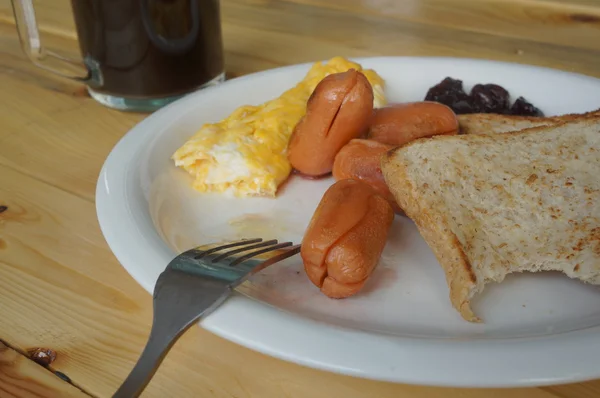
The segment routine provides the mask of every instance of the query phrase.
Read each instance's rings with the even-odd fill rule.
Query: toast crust
[[[528,128],[547,126],[552,126],[567,122],[571,122],[591,117],[600,116],[600,109],[597,110],[580,114],[567,114],[558,116],[546,117],[518,116],[512,115],[490,114],[481,113],[477,114],[466,114],[458,115],[459,125],[459,134],[489,134],[513,132]]]
[[[382,170],[385,178],[401,208],[405,210],[406,215],[414,221],[423,237],[430,247],[444,271],[449,289],[449,295],[451,303],[460,313],[463,318],[472,322],[480,322],[479,318],[474,314],[470,306],[470,300],[473,296],[476,288],[476,280],[472,266],[459,243],[458,238],[452,231],[444,214],[434,214],[426,208],[422,208],[418,199],[418,194],[413,184],[406,174],[406,168],[389,160],[399,148],[395,148],[382,157]]]

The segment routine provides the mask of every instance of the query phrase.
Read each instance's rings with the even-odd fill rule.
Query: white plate
[[[234,342],[276,357],[313,367],[368,378],[399,382],[451,386],[526,386],[579,381],[600,376],[600,290],[557,274],[513,275],[501,284],[491,286],[476,300],[474,308],[486,323],[474,325],[463,321],[450,304],[444,275],[431,251],[408,219],[397,217],[381,262],[362,293],[346,300],[332,300],[323,296],[304,276],[299,255],[268,269],[240,288],[239,293],[200,323],[205,328]],[[188,174],[175,168],[169,156],[205,122],[221,120],[241,104],[257,104],[274,97],[301,80],[310,65],[297,65],[245,76],[190,95],[149,116],[126,135],[112,151],[103,168],[97,188],[97,209],[100,226],[113,252],[130,274],[150,293],[164,266],[179,252],[198,244],[239,237],[272,237],[300,242],[305,228],[317,203],[332,180],[310,181],[293,178],[277,199],[235,199],[192,191]],[[522,95],[549,114],[587,111],[600,107],[600,80],[571,73],[520,65],[464,59],[387,57],[358,59],[364,67],[373,68],[387,80],[387,95],[393,102],[422,100],[428,88],[448,76],[464,79],[466,90],[479,81],[501,84],[515,96]]]

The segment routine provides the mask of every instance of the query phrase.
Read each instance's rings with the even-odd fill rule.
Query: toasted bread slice
[[[386,181],[398,203],[415,223],[445,271],[452,304],[467,321],[479,321],[471,309],[470,300],[489,282],[501,282],[507,274],[517,272],[555,270],[592,284],[600,284],[600,115],[549,127],[540,127],[507,134],[442,136],[418,140],[391,151],[382,157],[382,170]]]
[[[600,116],[600,109],[595,111],[579,114],[571,114],[549,117],[533,117],[493,114],[468,114],[458,115],[460,130],[460,134],[487,134],[513,132],[529,128],[557,125],[561,123],[575,121],[584,118]]]

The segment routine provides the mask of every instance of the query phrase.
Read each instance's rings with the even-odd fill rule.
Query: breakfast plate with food
[[[350,60],[338,57],[320,62],[285,67],[249,75],[188,95],[146,118],[123,137],[107,158],[97,185],[97,209],[100,225],[111,250],[134,279],[150,292],[163,268],[174,256],[197,245],[241,238],[270,238],[301,243],[301,253],[267,268],[237,288],[237,293],[199,324],[225,338],[255,350],[310,367],[377,380],[444,386],[529,386],[571,382],[600,377],[600,110],[600,79],[545,68],[480,60],[425,57],[382,57]]]

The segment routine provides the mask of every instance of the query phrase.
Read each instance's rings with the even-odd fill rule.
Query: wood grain
[[[7,92],[20,93],[20,95],[0,95],[0,118],[3,122],[0,131],[0,163],[60,187],[88,199],[93,199],[98,174],[106,155],[125,132],[146,116],[141,114],[125,113],[97,106],[95,101],[89,97],[83,86],[58,78],[30,63],[19,50],[18,40],[12,26],[0,23],[0,48],[3,54],[0,58],[0,86]],[[74,41],[54,37],[50,43],[56,46],[65,47]],[[35,106],[30,106],[32,98],[36,99]],[[56,134],[48,134],[52,130]]]
[[[118,140],[146,115],[114,111],[100,106],[88,97],[83,86],[59,79],[32,65],[21,52],[7,0],[0,0],[0,205],[8,206],[0,217],[0,337],[21,352],[33,347],[50,347],[59,354],[51,369],[65,373],[84,393],[13,350],[0,347],[0,396],[84,396],[109,397],[127,374],[145,343],[151,320],[151,299],[118,264],[106,245],[97,224],[93,200],[97,177],[105,157]],[[455,0],[388,1],[381,0],[222,0],[227,73],[232,77],[278,66],[327,58],[332,56],[409,55],[442,55],[487,58],[547,66],[600,76],[600,46],[595,16],[600,15],[600,0],[483,0],[478,2]],[[533,389],[490,390],[429,388],[368,381],[323,372],[276,360],[228,342],[199,328],[192,328],[175,346],[143,396],[152,397],[316,397],[477,398],[481,397],[584,398],[600,397],[600,381]],[[46,45],[76,57],[77,49],[68,0],[35,1]],[[581,15],[565,21],[564,15]]]
[[[387,0],[354,1],[336,0],[324,2],[317,0],[287,0],[287,2],[329,8],[358,15],[365,15],[381,17],[390,20],[415,22],[466,31],[472,34],[489,34],[505,37],[544,43],[599,50],[600,44],[597,38],[600,33],[600,4],[596,1],[596,7],[592,7],[573,3],[566,5],[559,2],[511,0],[479,1],[449,0],[403,1]]]
[[[562,4],[567,6],[588,6],[594,8],[595,8],[599,6],[598,0],[532,0],[534,1],[538,1],[555,4]]]
[[[227,44],[227,57],[231,52],[257,60],[263,65],[272,65],[313,61],[328,57],[332,54],[348,56],[403,55],[436,55],[492,59],[546,66],[600,76],[600,52],[502,37],[486,34],[475,35],[463,30],[453,30],[435,25],[426,25],[414,22],[383,19],[376,16],[280,1],[274,2],[268,7],[256,7],[245,1],[229,1],[224,4],[224,37]],[[298,15],[311,15],[310,23],[296,17]]]
[[[30,360],[30,359],[0,342],[0,397],[7,398],[17,397],[58,398],[80,398],[89,396],[71,384],[61,379],[50,371]]]

